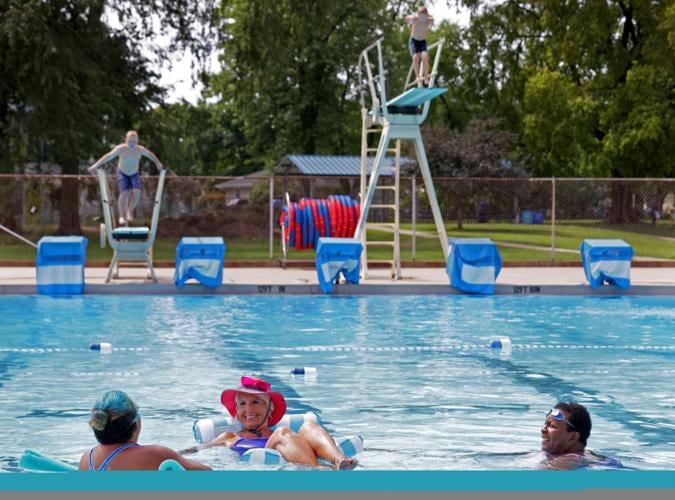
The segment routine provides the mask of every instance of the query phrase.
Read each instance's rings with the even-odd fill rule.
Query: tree
[[[236,175],[248,173],[243,167],[249,160],[246,149],[246,143],[242,132],[238,129],[231,112],[220,105],[202,102],[194,106],[186,102],[172,104],[164,104],[153,109],[139,122],[138,129],[142,136],[153,138],[152,149],[175,173],[186,175]]]
[[[222,72],[210,79],[211,92],[220,98],[222,106],[231,112],[237,129],[242,130],[248,146],[249,159],[245,160],[247,170],[262,164],[271,165],[288,153],[310,154],[355,152],[359,150],[360,118],[355,89],[356,66],[360,52],[380,35],[387,37],[400,28],[401,14],[412,8],[413,1],[390,3],[383,0],[327,0],[319,2],[307,0],[264,0],[253,2],[231,0],[223,2],[219,17],[229,22],[223,24],[222,43]]]
[[[7,51],[2,57],[10,77],[4,135],[11,140],[5,149],[10,157],[22,163],[31,160],[50,160],[60,165],[64,174],[77,174],[81,163],[101,149],[101,139],[121,126],[131,123],[132,118],[158,91],[141,55],[120,35],[111,33],[102,20],[104,1],[74,2],[63,0],[47,2],[34,0],[26,2],[9,1],[3,14],[0,32]],[[77,179],[65,178],[61,185],[59,234],[80,234]]]
[[[454,210],[458,229],[462,229],[465,215],[478,201],[478,196],[484,203],[492,193],[482,193],[485,184],[475,184],[469,178],[523,177],[525,173],[508,158],[515,139],[515,135],[503,130],[503,120],[494,118],[485,120],[473,120],[462,133],[448,127],[424,127],[423,134],[430,169],[433,176],[446,176],[463,178],[437,187],[439,201],[446,210]],[[447,185],[447,196],[443,190]]]
[[[0,3],[0,64],[3,68],[3,78],[0,82],[0,158],[4,167],[32,160],[50,160],[60,164],[65,174],[79,174],[79,166],[89,158],[98,156],[123,137],[125,129],[130,128],[152,104],[160,101],[162,93],[145,57],[141,53],[139,44],[157,35],[154,23],[158,19],[162,28],[172,28],[174,45],[193,49],[202,57],[209,46],[209,37],[200,38],[192,29],[194,24],[208,19],[216,2],[116,0],[73,1],[69,0],[6,0]],[[65,178],[61,185],[59,233],[79,235],[78,184],[75,178]],[[106,13],[119,13],[125,21],[118,29],[106,25]],[[157,56],[167,58],[166,50],[158,49]]]
[[[466,0],[462,3],[473,11],[472,25],[466,33],[478,76],[469,95],[489,97],[485,102],[497,109],[497,104],[510,101],[523,140],[518,150],[533,171],[541,175],[582,175],[622,177],[671,176],[675,173],[675,109],[673,102],[675,83],[675,8],[671,1],[633,0],[572,0],[492,1]],[[628,221],[636,216],[625,210],[632,195],[629,188],[620,187],[614,192],[610,221]],[[498,116],[510,116],[502,110]]]

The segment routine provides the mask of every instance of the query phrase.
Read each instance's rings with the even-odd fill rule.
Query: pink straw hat
[[[257,378],[250,376],[241,376],[241,385],[236,389],[226,389],[221,394],[221,402],[226,408],[232,417],[236,417],[236,393],[241,392],[252,394],[267,394],[270,398],[273,405],[273,409],[268,419],[268,425],[272,426],[279,422],[284,415],[287,407],[285,400],[282,394],[271,390],[271,384],[263,379]]]

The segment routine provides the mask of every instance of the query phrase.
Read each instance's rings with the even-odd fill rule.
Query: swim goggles
[[[563,413],[560,409],[554,408],[555,409],[551,409],[547,414],[547,418],[549,416],[551,416],[554,420],[563,422],[572,428],[576,430],[576,427],[565,417]]]

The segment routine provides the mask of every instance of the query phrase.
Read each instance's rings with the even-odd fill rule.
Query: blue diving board
[[[394,98],[387,103],[388,106],[404,107],[415,106],[419,106],[433,99],[446,92],[449,89],[437,87],[433,88],[415,87]]]
[[[632,247],[624,241],[619,239],[584,239],[580,246],[580,251],[585,274],[591,288],[597,288],[605,283],[612,285],[625,290],[630,289],[630,272],[631,260],[634,254]]]

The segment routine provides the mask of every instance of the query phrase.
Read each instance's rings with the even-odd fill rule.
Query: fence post
[[[415,262],[416,260],[416,174],[413,174],[411,182],[412,184],[412,197],[411,195],[412,203],[411,213],[412,221],[412,261]]]
[[[269,260],[272,261],[273,259],[274,235],[274,209],[273,205],[274,201],[274,179],[273,175],[270,175],[269,180]]]
[[[552,177],[551,182],[552,186],[551,207],[551,260],[555,263],[555,250],[556,246],[555,239],[556,207],[556,188],[555,177]]]

